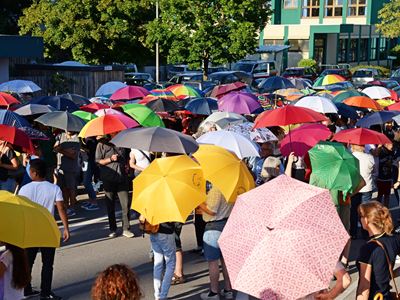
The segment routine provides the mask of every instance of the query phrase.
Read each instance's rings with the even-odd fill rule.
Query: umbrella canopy
[[[190,86],[185,85],[181,84],[178,84],[167,87],[169,88],[166,89],[170,91],[179,99],[183,99],[189,97],[193,97],[197,98],[198,97],[202,97],[201,92]]]
[[[213,145],[200,145],[199,150],[194,153],[193,155],[200,165],[204,173],[204,177],[219,189],[229,203],[236,201],[237,196],[254,188],[255,184],[253,177],[245,164],[236,155],[221,147]]]
[[[93,97],[88,100],[92,103],[105,104],[111,107],[114,103],[114,102],[105,97],[99,96],[97,97]]]
[[[41,131],[30,127],[20,127],[19,129],[28,135],[28,137],[32,140],[49,140],[49,137]]]
[[[124,115],[121,111],[114,109],[108,108],[106,109],[101,109],[97,111],[94,113],[96,116],[113,115]]]
[[[127,104],[122,106],[122,108],[126,114],[127,114],[134,119],[141,125],[145,127],[165,127],[165,126],[162,120],[154,111],[147,107],[143,105],[139,104]]]
[[[184,108],[194,114],[205,115],[211,115],[213,112],[218,110],[218,101],[212,98],[194,98],[187,102],[187,103]]]
[[[380,86],[371,86],[373,87],[368,87],[361,91],[369,97],[373,99],[378,99],[391,98],[391,94],[389,90],[387,88]]]
[[[319,96],[306,96],[295,103],[294,105],[298,107],[302,107],[311,109],[317,112],[325,114],[328,113],[336,113],[338,112],[337,108],[331,100],[327,98]]]
[[[313,87],[311,81],[306,79],[300,78],[290,78],[289,81],[293,84],[295,88],[301,90],[309,88]]]
[[[186,155],[177,156],[155,159],[133,182],[133,191],[132,208],[144,216],[149,223],[154,225],[166,222],[176,222],[185,223],[188,216],[196,207],[205,201],[206,193],[205,188],[206,186],[201,167]]]
[[[105,115],[100,117],[99,117],[88,122],[82,129],[79,134],[79,137],[85,138],[95,136],[101,136],[121,131],[126,129],[136,127],[140,125],[134,120],[124,115]]]
[[[219,129],[223,129],[230,125],[232,125],[247,122],[247,119],[239,114],[226,112],[214,112],[204,120],[200,126],[205,123],[207,122],[211,122],[216,124],[219,128]]]
[[[315,82],[313,86],[316,87],[320,86],[331,85],[339,82],[343,82],[347,80],[343,77],[339,75],[335,74],[329,74],[323,77],[319,77]]]
[[[219,85],[218,85],[213,88],[211,93],[210,96],[215,98],[219,98],[232,91],[236,91],[241,90],[247,87],[248,86],[244,83],[239,81],[237,82],[227,84]]]
[[[150,127],[146,128],[135,128],[126,130],[121,132],[112,139],[111,142],[118,147],[139,149],[142,150],[154,152],[179,153],[185,154],[196,152],[199,147],[198,143],[192,137],[170,129],[158,127]]]
[[[258,86],[259,90],[263,93],[268,92],[273,92],[277,90],[291,88],[295,88],[291,81],[283,77],[277,76],[274,76],[267,78],[260,82]]]
[[[350,89],[352,90],[346,90],[342,92],[341,92],[335,96],[332,100],[333,102],[337,103],[341,103],[348,98],[352,97],[361,96],[366,96],[365,94],[356,90]]]
[[[356,120],[360,117],[359,116],[357,112],[356,109],[343,103],[335,103],[336,106],[338,110],[338,114],[341,116],[355,120]]]
[[[359,127],[363,127],[368,128],[374,125],[381,125],[387,122],[392,121],[392,118],[400,114],[400,112],[396,111],[378,111],[380,112],[375,112],[364,117],[357,121],[356,126]]]
[[[324,125],[320,124],[305,124],[289,132],[281,142],[280,150],[283,156],[289,156],[290,152],[294,152],[295,156],[303,156],[313,147],[320,141],[324,141],[328,139],[333,133]]]
[[[68,99],[60,97],[61,96],[41,96],[43,97],[38,97],[34,98],[29,102],[32,104],[36,104],[49,105],[55,108],[56,110],[61,111],[65,111],[72,112],[76,110],[79,110],[79,108],[75,103]]]
[[[34,120],[46,126],[47,126],[56,128],[71,132],[78,132],[82,129],[86,122],[80,118],[68,112],[64,111],[53,111],[55,112],[50,112],[43,115]]]
[[[170,100],[164,99],[156,99],[158,100],[151,101],[147,103],[146,102],[146,106],[150,108],[154,111],[157,112],[172,112],[180,109],[180,108],[176,102]]]
[[[81,108],[79,109],[87,112],[94,113],[99,110],[103,109],[107,109],[111,107],[110,106],[106,104],[96,103],[90,103],[90,104],[79,107]]]
[[[1,141],[5,141],[21,149],[22,149],[23,152],[32,153],[34,152],[34,150],[30,137],[23,131],[15,127],[0,124],[0,139]]]
[[[143,101],[147,101],[146,103],[153,100],[160,98],[168,99],[176,101],[177,100],[178,100],[172,91],[165,89],[155,89],[150,91],[151,94],[143,98]]]
[[[328,191],[307,184],[289,177],[282,175],[246,193],[239,196],[226,225],[218,241],[225,261],[233,289],[246,293],[263,300],[278,299],[298,299],[317,291],[324,289],[329,285],[335,265],[349,237],[341,222],[333,205]]]
[[[310,179],[310,184],[313,185],[331,190],[342,191],[344,195],[354,192],[360,182],[361,178],[358,159],[341,143],[329,142],[320,142],[309,151],[312,168],[312,173]]]
[[[28,116],[42,114],[54,111],[56,110],[55,108],[49,105],[35,104],[27,104],[25,105],[20,107],[14,111],[16,113],[21,116]]]
[[[133,99],[142,98],[150,94],[150,92],[144,88],[140,86],[126,86],[117,90],[111,95],[110,100],[128,100]]]
[[[368,97],[364,96],[356,96],[354,97],[350,97],[343,101],[344,104],[351,106],[362,108],[366,108],[376,110],[382,110],[382,107],[374,100]]]
[[[72,114],[82,119],[87,122],[96,118],[98,117],[96,115],[86,111],[79,110],[72,113]]]
[[[269,129],[265,128],[254,128],[254,123],[248,122],[245,123],[237,124],[226,127],[225,130],[228,131],[237,133],[241,134],[250,140],[257,143],[263,143],[267,142],[278,141],[278,139]]]
[[[219,99],[218,104],[219,110],[228,112],[232,112],[240,114],[249,114],[253,113],[257,111],[263,110],[256,96],[250,93],[242,92],[230,92]]]
[[[218,131],[212,131],[204,134],[197,139],[198,144],[210,144],[219,146],[224,148],[234,153],[241,159],[245,157],[250,157],[259,156],[258,146],[243,135],[236,133],[223,130]]]
[[[16,98],[9,94],[4,92],[0,92],[0,106],[7,106],[7,107],[14,104],[20,104],[20,100],[19,102]]]
[[[266,111],[260,114],[257,118],[255,122],[255,128],[267,127],[274,126],[283,126],[292,124],[305,123],[311,123],[328,120],[327,118],[321,114],[307,108],[299,107],[289,105],[284,107],[275,109],[270,111]]]
[[[41,90],[41,89],[38,85],[31,81],[27,80],[13,80],[0,84],[0,91],[9,92],[13,92],[21,94],[24,93],[32,93]]]
[[[395,103],[391,105],[390,105],[386,108],[390,111],[400,111],[400,102],[396,102],[398,103]]]
[[[88,98],[85,97],[81,95],[75,94],[65,93],[67,94],[61,94],[60,97],[63,98],[68,99],[75,103],[76,105],[80,107],[81,106],[86,105],[91,103]]]
[[[277,90],[273,93],[284,97],[295,96],[299,96],[299,98],[304,95],[299,89],[295,88],[290,88],[286,89],[283,89]]]
[[[14,112],[8,110],[4,110],[0,109],[0,124],[1,124],[18,127],[18,128],[23,127],[31,127],[28,121],[19,115]]]
[[[14,195],[6,191],[0,191],[0,241],[8,243],[22,248],[37,247],[59,247],[61,235],[54,218],[47,209],[40,205],[31,201],[26,197]]]
[[[112,95],[113,93],[119,89],[124,87],[127,86],[126,84],[119,81],[111,81],[101,85],[97,91],[96,90],[95,96],[103,96],[108,97]]]
[[[390,144],[392,143],[384,134],[371,130],[364,128],[354,128],[350,129],[343,130],[337,133],[333,136],[333,140],[344,143],[349,144],[361,145],[374,144]]]

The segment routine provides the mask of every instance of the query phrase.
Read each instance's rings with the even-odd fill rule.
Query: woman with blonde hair
[[[390,291],[391,289],[390,283],[391,279],[390,269],[395,264],[396,255],[400,253],[400,237],[397,235],[392,235],[393,227],[392,219],[388,208],[379,202],[375,201],[360,204],[358,211],[363,229],[369,232],[369,241],[361,247],[357,261],[357,265],[359,272],[359,281],[357,291],[357,300],[372,300],[378,294],[382,294],[384,300],[391,299]]]

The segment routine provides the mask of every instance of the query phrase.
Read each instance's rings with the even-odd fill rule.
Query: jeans
[[[358,211],[358,206],[363,203],[365,203],[371,200],[372,198],[372,191],[370,192],[358,193],[353,196],[351,200],[351,204],[350,225],[351,223],[350,231],[350,235],[354,237],[358,236],[357,235],[358,224],[359,220]]]
[[[154,295],[155,299],[167,299],[168,294],[174,272],[176,260],[175,251],[176,253],[175,239],[174,234],[155,233],[157,234],[151,234],[150,237],[151,244],[154,254],[154,266],[153,273]],[[164,270],[164,260],[165,262],[165,273]],[[164,276],[162,279],[163,273],[164,271]]]
[[[39,248],[27,248],[27,254],[29,265],[29,269],[31,273],[31,271],[37,254],[40,248],[42,259],[41,283],[41,296],[46,296],[50,295],[53,275],[53,268],[55,253],[56,248],[41,247]],[[25,287],[25,291],[31,291],[32,289],[31,282]]]
[[[115,232],[117,228],[115,213],[115,203],[117,194],[120,201],[122,210],[122,224],[123,230],[129,230],[130,224],[129,225],[130,217],[130,207],[131,201],[129,200],[128,189],[128,183],[108,182],[103,182],[104,189],[105,193],[105,199],[107,208],[109,223],[110,231]]]
[[[96,193],[93,188],[92,182],[93,174],[93,167],[91,163],[89,162],[85,162],[87,165],[87,169],[83,171],[83,183],[88,194],[90,200],[95,200],[96,198]]]
[[[10,192],[13,193],[15,192],[16,184],[16,183],[15,179],[11,178],[8,178],[8,179],[4,181],[0,181],[0,190],[5,190]]]

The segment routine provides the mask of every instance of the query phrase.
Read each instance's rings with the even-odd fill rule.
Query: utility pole
[[[158,85],[159,81],[159,44],[157,40],[156,45],[156,82]],[[156,18],[158,21],[159,17],[159,0],[156,0]]]

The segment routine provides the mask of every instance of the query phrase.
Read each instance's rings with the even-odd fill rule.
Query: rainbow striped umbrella
[[[156,100],[156,98],[160,98],[173,100],[177,100],[176,97],[173,92],[167,89],[155,89],[150,91],[150,95],[147,96],[149,97],[154,96]]]
[[[190,97],[202,97],[201,92],[192,87],[185,85],[181,84],[177,84],[167,88],[167,90],[171,91],[178,99],[182,99]]]
[[[343,77],[339,75],[335,74],[329,74],[323,77],[319,77],[315,82],[313,86],[315,87],[320,86],[328,85],[346,81],[347,80]]]

